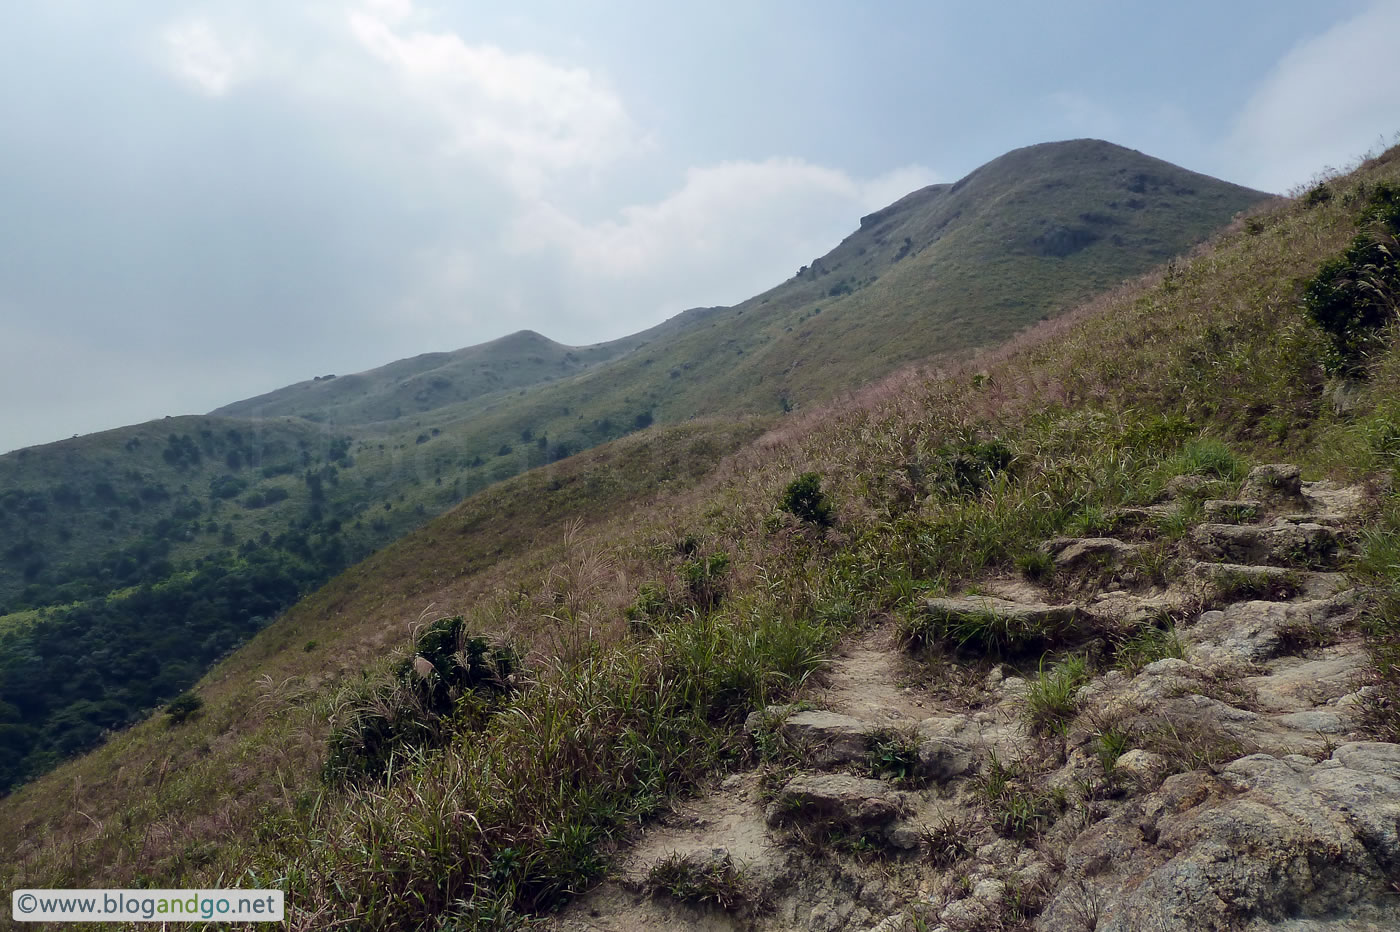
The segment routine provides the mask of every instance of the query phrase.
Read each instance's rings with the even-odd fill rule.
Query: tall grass
[[[174,886],[254,878],[289,890],[298,929],[355,921],[369,928],[501,927],[596,881],[609,850],[652,813],[747,753],[739,728],[747,712],[797,691],[845,632],[891,615],[914,617],[924,596],[959,590],[989,571],[1008,571],[1043,539],[1071,528],[1098,527],[1117,507],[1155,502],[1172,476],[1191,472],[1226,487],[1249,461],[1291,459],[1343,479],[1393,467],[1395,455],[1381,420],[1400,421],[1400,358],[1378,357],[1358,409],[1343,417],[1325,400],[1324,335],[1300,311],[1300,280],[1343,249],[1355,233],[1360,183],[1400,174],[1400,162],[1386,161],[1331,184],[1336,196],[1324,205],[1290,205],[1178,263],[1172,275],[1149,277],[964,368],[902,376],[797,419],[723,463],[697,488],[659,496],[650,507],[614,490],[567,541],[537,528],[535,548],[492,564],[478,541],[470,569],[460,564],[461,529],[444,529],[385,555],[323,592],[246,654],[291,684],[259,692],[242,676],[207,684],[205,716],[178,729],[140,729],[104,756],[61,770],[12,801],[0,817],[0,837],[50,839],[5,849],[0,879],[89,885],[134,879]],[[329,696],[357,677],[366,656],[391,652],[403,623],[428,602],[468,616],[473,630],[524,645],[537,681],[497,711],[481,730],[456,733],[446,747],[407,755],[382,784],[325,789],[317,783]],[[1005,832],[1019,836],[1039,832],[1056,802],[989,787]],[[785,488],[807,473],[819,474],[831,521],[819,527],[778,510]],[[1390,543],[1375,543],[1366,566],[1378,599],[1400,588]],[[702,581],[724,584],[697,594],[684,564],[722,552],[728,557],[719,577],[707,561]],[[1173,638],[1125,649],[1129,667],[1180,652]],[[121,789],[96,789],[83,800],[98,830],[70,804],[80,774],[89,788],[110,776]],[[627,624],[626,609],[645,602],[646,624]],[[310,666],[339,651],[343,668]],[[1400,655],[1378,674],[1396,683]],[[301,651],[308,636],[325,645],[313,655]],[[1058,688],[1049,719],[1065,712]]]

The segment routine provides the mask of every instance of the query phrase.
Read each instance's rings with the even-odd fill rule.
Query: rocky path
[[[1400,929],[1400,745],[1365,742],[1357,731],[1364,649],[1354,627],[1353,598],[1336,568],[1346,550],[1348,520],[1360,503],[1359,490],[1328,483],[1302,483],[1295,467],[1266,465],[1251,472],[1237,500],[1208,502],[1183,544],[1192,557],[1167,585],[1154,585],[1142,566],[1151,536],[1140,529],[1175,510],[1172,504],[1124,511],[1121,536],[1047,541],[1053,589],[1019,579],[990,581],[973,594],[927,602],[927,617],[938,632],[976,639],[987,632],[1087,658],[1081,667],[930,665],[911,656],[892,631],[876,631],[851,644],[807,702],[754,714],[747,725],[764,764],[736,775],[649,830],[628,854],[614,880],[578,900],[551,923],[560,930],[942,930],[1357,930]]]

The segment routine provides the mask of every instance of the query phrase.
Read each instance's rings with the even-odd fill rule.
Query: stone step
[[[1191,533],[1191,542],[1201,554],[1214,560],[1238,564],[1284,566],[1302,569],[1337,565],[1343,539],[1336,528],[1309,523],[1261,526],[1208,523],[1196,526]]]
[[[1214,589],[1217,595],[1245,600],[1260,600],[1323,599],[1343,590],[1347,584],[1344,574],[1296,569],[1289,567],[1206,562],[1196,561],[1191,568],[1192,574]]]
[[[1238,499],[1212,499],[1205,502],[1203,506],[1203,512],[1207,522],[1225,524],[1249,524],[1257,522],[1264,514],[1264,504],[1258,500]]]
[[[1056,569],[1071,572],[1083,569],[1118,565],[1141,550],[1141,545],[1126,542],[1110,537],[1078,538],[1059,537],[1045,542],[1041,547],[1042,551],[1053,557]]]
[[[781,788],[767,810],[766,818],[770,825],[796,825],[864,834],[887,829],[906,808],[906,796],[880,780],[841,773],[820,774],[799,773]]]

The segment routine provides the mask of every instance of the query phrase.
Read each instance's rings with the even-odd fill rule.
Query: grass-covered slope
[[[0,805],[8,886],[277,884],[288,890],[295,929],[352,920],[367,928],[498,928],[591,884],[604,868],[609,845],[680,793],[750,753],[740,727],[748,712],[798,690],[841,636],[875,620],[916,616],[921,599],[973,584],[984,573],[1035,569],[1037,544],[1056,533],[1101,530],[1112,508],[1151,503],[1176,474],[1218,475],[1223,462],[1296,460],[1313,474],[1371,482],[1373,511],[1351,571],[1368,588],[1377,658],[1375,729],[1395,735],[1394,621],[1384,599],[1400,590],[1395,570],[1400,509],[1390,490],[1400,412],[1393,322],[1381,323],[1338,412],[1334,334],[1320,327],[1305,301],[1309,282],[1376,221],[1374,205],[1400,185],[1400,152],[1392,151],[1316,194],[1254,218],[1169,269],[1093,302],[1008,347],[940,377],[898,376],[841,405],[790,418],[687,489],[628,494],[629,476],[569,520],[544,519],[556,475],[516,479],[515,512],[538,529],[490,562],[491,537],[461,533],[497,507],[490,493],[342,576],[275,624],[203,681],[203,713],[173,728],[160,716],[22,789]],[[415,621],[460,614],[467,633],[512,646],[526,667],[465,692],[442,692],[403,662],[416,646],[445,678],[452,660],[410,637]],[[353,765],[356,746],[388,769],[323,771],[332,748]],[[674,435],[643,433],[609,454],[627,459],[636,444]],[[1165,544],[1149,572],[1178,572]],[[1395,282],[1387,265],[1364,272],[1383,287]]]
[[[85,747],[175,694],[297,598],[343,568],[489,484],[647,427],[702,416],[773,415],[839,395],[915,359],[950,358],[1008,338],[1032,323],[1190,246],[1262,196],[1103,142],[1084,140],[1017,149],[954,184],[931,186],[871,215],[841,245],[777,287],[734,308],[695,309],[629,338],[587,347],[565,347],[529,331],[451,353],[427,354],[356,375],[323,376],[197,417],[169,418],[0,456],[0,630],[15,634],[0,641],[0,699],[11,706],[10,761],[0,767],[0,791]],[[65,688],[36,694],[28,668],[64,663],[75,671]],[[123,644],[121,663],[112,661],[99,641]]]

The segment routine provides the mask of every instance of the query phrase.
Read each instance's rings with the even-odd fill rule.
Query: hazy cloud
[[[1400,69],[1396,64],[1396,50],[1400,48],[1400,1],[1384,0],[1294,48],[1279,61],[1250,97],[1238,117],[1226,145],[1241,173],[1238,180],[1269,191],[1282,192],[1306,182],[1325,167],[1340,168],[1400,129]]]
[[[426,107],[440,120],[452,146],[485,157],[522,191],[538,191],[562,170],[601,167],[641,145],[641,135],[619,98],[600,77],[581,67],[569,67],[530,53],[510,53],[489,44],[470,44],[454,32],[398,32],[389,20],[362,9],[349,13],[350,29],[363,48],[390,69],[406,96]],[[412,9],[404,3],[393,18],[405,17]]]
[[[256,57],[248,40],[222,35],[208,20],[196,19],[171,24],[162,29],[161,36],[171,70],[195,90],[213,97],[222,96],[250,76]]]
[[[614,218],[586,223],[547,203],[537,203],[513,225],[509,241],[516,253],[553,252],[562,258],[590,317],[615,316],[618,307],[606,297],[620,284],[641,300],[637,306],[673,312],[692,306],[737,302],[773,285],[831,247],[855,226],[854,219],[936,179],[932,171],[915,165],[869,180],[855,179],[841,171],[794,158],[773,158],[758,162],[738,161],[689,169],[682,187],[655,203],[628,205]]]

